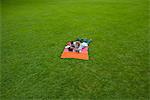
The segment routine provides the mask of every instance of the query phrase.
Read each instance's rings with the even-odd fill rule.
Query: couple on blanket
[[[82,51],[82,49],[87,48],[85,47],[89,47],[88,46],[92,40],[90,39],[91,40],[85,39],[83,39],[77,38],[76,41],[70,41],[70,42],[66,44],[68,45],[64,48],[68,49],[68,51],[81,53]]]

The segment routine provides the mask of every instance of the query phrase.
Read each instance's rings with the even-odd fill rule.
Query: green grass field
[[[149,18],[148,5],[148,0],[2,0],[1,4],[2,12],[1,57],[2,61],[1,62],[2,67],[1,70],[1,98],[4,100],[58,100],[149,100],[149,79],[148,75],[149,69],[149,53],[148,22]],[[94,39],[90,46],[90,60],[86,61],[73,59],[60,59],[60,56],[67,41],[76,39],[78,37],[89,38]]]

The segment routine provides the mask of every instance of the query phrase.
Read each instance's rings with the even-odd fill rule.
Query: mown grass
[[[69,0],[2,0],[2,35],[1,44],[2,42],[1,51],[2,64],[1,77],[1,97],[5,100],[17,99],[21,100],[40,99],[86,99],[109,100],[113,99],[126,100],[147,100],[149,95],[148,88],[149,84],[148,81],[149,61],[148,59],[149,55],[148,40],[149,42],[148,33],[148,0],[75,0],[77,1]],[[67,41],[72,40],[78,37],[84,37],[94,39],[90,46],[90,60],[86,61],[71,59],[60,59],[60,56]]]

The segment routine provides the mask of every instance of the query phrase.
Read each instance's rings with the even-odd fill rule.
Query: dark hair
[[[74,51],[72,50],[74,49],[69,47],[68,50],[70,51]]]
[[[73,41],[70,41],[71,44],[73,44]]]

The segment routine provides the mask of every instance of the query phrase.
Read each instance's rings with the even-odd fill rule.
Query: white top
[[[79,49],[78,47],[79,52],[82,52],[82,49],[88,46],[89,45],[85,42],[84,42],[80,44]]]

